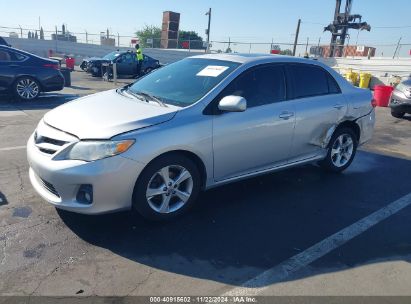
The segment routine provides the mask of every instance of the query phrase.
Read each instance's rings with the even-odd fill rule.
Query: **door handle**
[[[335,107],[334,108],[339,110],[343,108],[345,106],[342,104],[337,104],[333,106]]]
[[[279,116],[279,118],[286,120],[294,116],[294,113],[292,112],[288,112],[288,111],[286,112],[282,112]]]

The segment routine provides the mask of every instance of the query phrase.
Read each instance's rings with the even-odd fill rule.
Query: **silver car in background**
[[[394,90],[391,95],[390,99],[390,103],[391,113],[393,117],[400,118],[404,117],[405,114],[411,114],[411,78],[407,78],[407,79],[399,83]]]
[[[267,55],[220,55],[214,54],[191,57],[169,65],[145,76],[129,86],[84,97],[60,106],[46,114],[29,140],[27,146],[30,180],[37,192],[46,200],[58,208],[81,213],[96,214],[125,209],[135,209],[145,217],[156,220],[172,218],[182,213],[194,204],[200,191],[253,176],[308,163],[318,163],[328,171],[341,172],[353,162],[357,147],[370,139],[373,133],[375,118],[370,91],[354,87],[332,69],[316,61],[291,57]]]

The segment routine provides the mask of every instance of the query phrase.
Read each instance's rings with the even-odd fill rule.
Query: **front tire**
[[[13,92],[16,98],[21,101],[31,101],[36,99],[40,94],[40,85],[38,81],[31,77],[19,77],[15,82],[13,88]]]
[[[399,118],[400,119],[404,117],[405,113],[403,112],[398,112],[391,110],[391,115],[396,118]]]
[[[144,169],[135,185],[133,196],[133,208],[143,216],[151,220],[159,221],[172,219],[186,212],[193,204],[196,200],[200,191],[201,185],[201,179],[199,171],[195,163],[188,158],[178,154],[167,154],[153,161]]]
[[[338,128],[334,133],[330,140],[328,147],[327,155],[325,159],[320,162],[320,166],[326,170],[332,172],[338,173],[343,171],[348,168],[351,164],[355,156],[358,145],[358,140],[354,132],[351,128]]]

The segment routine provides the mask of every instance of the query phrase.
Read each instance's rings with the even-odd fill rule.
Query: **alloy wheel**
[[[334,165],[339,168],[345,166],[350,160],[353,154],[354,148],[354,143],[352,137],[348,134],[341,134],[340,136],[336,138],[335,142],[333,144],[331,152],[331,159]]]
[[[175,165],[171,165],[162,168],[151,177],[146,190],[146,198],[149,205],[153,210],[159,213],[172,213],[182,208],[189,200],[193,189],[193,178],[188,170],[181,166]]]
[[[37,82],[31,79],[27,78],[19,79],[16,85],[16,91],[19,97],[26,100],[31,100],[37,97],[39,93],[40,90],[38,85]]]

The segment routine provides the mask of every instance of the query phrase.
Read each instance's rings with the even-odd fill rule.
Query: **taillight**
[[[61,69],[60,68],[58,64],[44,64],[43,67],[56,69],[57,70]]]
[[[374,97],[371,101],[371,104],[374,109],[377,105],[377,102],[375,98]]]

